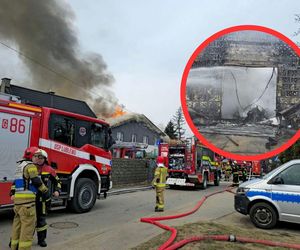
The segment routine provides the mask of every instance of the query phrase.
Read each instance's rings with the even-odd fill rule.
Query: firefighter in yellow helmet
[[[24,153],[23,160],[19,161],[16,170],[15,176],[15,180],[11,190],[11,199],[14,200],[14,210],[15,214],[13,222],[11,237],[11,249],[17,250],[15,249],[24,250],[31,249],[34,231],[35,231],[36,221],[36,213],[35,202],[36,194],[38,190],[46,195],[48,190],[38,175],[38,171],[37,166],[30,160],[35,158],[34,153],[38,148],[34,147],[29,147],[31,148],[26,149]]]
[[[156,193],[156,201],[155,212],[163,212],[164,210],[164,193],[166,185],[166,180],[168,175],[168,171],[164,164],[164,159],[162,156],[158,156],[156,161],[157,165],[156,170],[155,168],[154,178],[152,182],[152,186],[155,187]]]

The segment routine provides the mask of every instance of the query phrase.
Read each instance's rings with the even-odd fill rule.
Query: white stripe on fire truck
[[[53,141],[41,138],[39,140],[39,145],[43,147],[57,151],[63,152],[63,153],[75,156],[82,159],[86,159],[88,160],[90,159],[90,155],[89,153],[78,150],[75,149],[70,147],[63,144],[58,143]],[[111,166],[112,165],[110,160],[100,156],[95,155],[95,158],[96,162]]]
[[[112,165],[111,160],[105,158],[100,156],[95,155],[96,162],[99,162],[103,164],[111,166]]]

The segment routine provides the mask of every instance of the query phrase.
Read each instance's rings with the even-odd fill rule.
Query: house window
[[[148,136],[143,136],[143,142],[144,144],[148,144],[149,139]]]
[[[137,141],[136,138],[137,140],[136,136],[137,138],[136,134],[132,134],[132,140],[130,141],[135,142]]]
[[[117,132],[117,141],[123,141],[124,134],[121,132]]]

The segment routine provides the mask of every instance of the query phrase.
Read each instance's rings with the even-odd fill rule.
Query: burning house
[[[273,147],[278,141],[278,145],[283,143],[292,136],[299,127],[300,120],[299,115],[300,79],[300,63],[299,58],[295,51],[282,41],[274,36],[259,31],[241,31],[228,34],[212,42],[199,54],[190,71],[187,81],[186,97],[189,113],[195,125],[204,136],[219,148],[236,153],[256,154],[263,153],[269,148],[271,139]],[[249,144],[249,142],[256,146],[251,149],[243,144]]]
[[[152,122],[143,114],[131,113],[127,113],[121,110],[118,106],[115,113],[111,118],[105,119],[110,123],[112,131],[112,135],[116,142],[113,146],[113,157],[120,158],[143,158],[146,154],[152,157],[156,156],[158,148],[157,143],[160,139],[165,138],[167,135],[162,131]]]

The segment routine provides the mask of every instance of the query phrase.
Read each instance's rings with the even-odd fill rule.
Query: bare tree
[[[299,24],[300,24],[300,14],[295,14],[295,22]],[[295,37],[299,35],[300,33],[300,26],[297,30],[297,31],[294,32],[293,36],[295,36]],[[297,43],[299,47],[300,45],[300,43],[298,42]]]
[[[184,127],[185,121],[183,113],[181,107],[179,107],[172,119],[175,128],[175,132],[177,137],[179,140],[184,139],[185,130]]]

